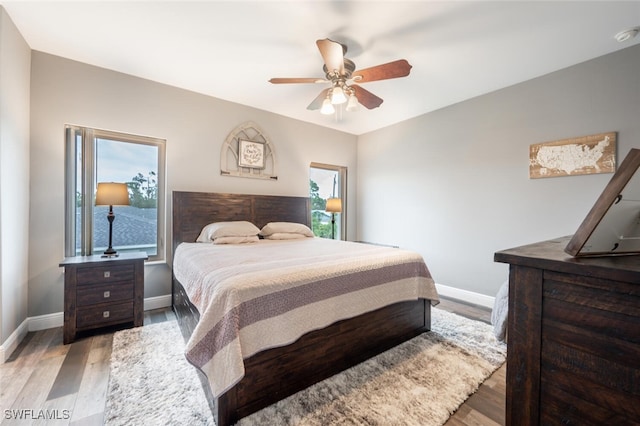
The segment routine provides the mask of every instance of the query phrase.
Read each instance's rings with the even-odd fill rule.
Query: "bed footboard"
[[[245,360],[245,375],[239,383],[217,399],[213,398],[206,376],[197,370],[217,425],[222,426],[233,424],[242,418],[393,347],[431,329],[430,301],[421,299],[414,301],[400,302],[353,318],[337,322],[323,329],[309,332],[292,344],[264,351]],[[189,300],[181,284],[173,278],[173,307],[185,341],[189,338],[199,318],[199,313]]]

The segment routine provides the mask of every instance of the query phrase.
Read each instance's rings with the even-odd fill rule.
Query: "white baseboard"
[[[38,331],[58,327],[62,327],[64,322],[64,312],[59,312],[35,317],[28,317],[9,337],[0,347],[0,364],[4,363],[24,338],[28,332]],[[148,298],[144,299],[144,311],[163,308],[171,306],[172,296],[172,294]]]
[[[57,313],[48,314],[35,317],[31,317],[27,318],[28,324],[28,329],[30,332],[43,330],[58,327],[62,327],[64,320],[64,312],[59,312]]]
[[[18,326],[18,327],[7,339],[0,347],[0,364],[4,364],[9,357],[28,333],[28,318]]]
[[[436,289],[440,295],[460,300],[465,302],[490,308],[494,306],[495,297],[485,295],[440,284],[436,284]]]
[[[172,302],[172,294],[165,295],[149,298],[144,299],[144,309],[145,311],[170,307]]]

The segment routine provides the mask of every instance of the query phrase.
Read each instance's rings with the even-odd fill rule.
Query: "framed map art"
[[[601,173],[614,173],[616,168],[616,132],[605,133],[530,145],[530,154],[529,177],[533,179],[550,177],[579,175]]]

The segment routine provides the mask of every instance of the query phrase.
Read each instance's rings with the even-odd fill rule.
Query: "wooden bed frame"
[[[245,359],[245,375],[238,384],[217,398],[213,398],[207,379],[199,369],[198,372],[217,426],[224,426],[236,423],[240,419],[393,347],[430,329],[430,301],[423,299],[415,301],[397,303],[353,318],[337,322],[323,329],[309,332],[292,344],[264,351]],[[212,193],[173,191],[173,251],[182,242],[194,242],[203,226],[214,221],[248,220],[260,228],[271,221],[285,221],[303,223],[310,226],[310,202],[308,198],[297,197]],[[172,303],[185,341],[189,339],[199,319],[199,312],[189,300],[181,283],[173,277]]]

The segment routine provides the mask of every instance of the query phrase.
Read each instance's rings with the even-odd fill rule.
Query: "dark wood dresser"
[[[67,344],[74,341],[78,332],[119,324],[130,323],[134,326],[143,326],[144,272],[144,261],[148,258],[146,253],[122,253],[115,257],[104,258],[99,255],[73,257],[65,258],[60,264],[65,270],[64,309],[64,322],[63,343]]]
[[[564,237],[494,253],[496,262],[510,263],[506,408],[506,425],[623,425],[640,424],[640,255],[574,258],[563,251],[571,237]]]

